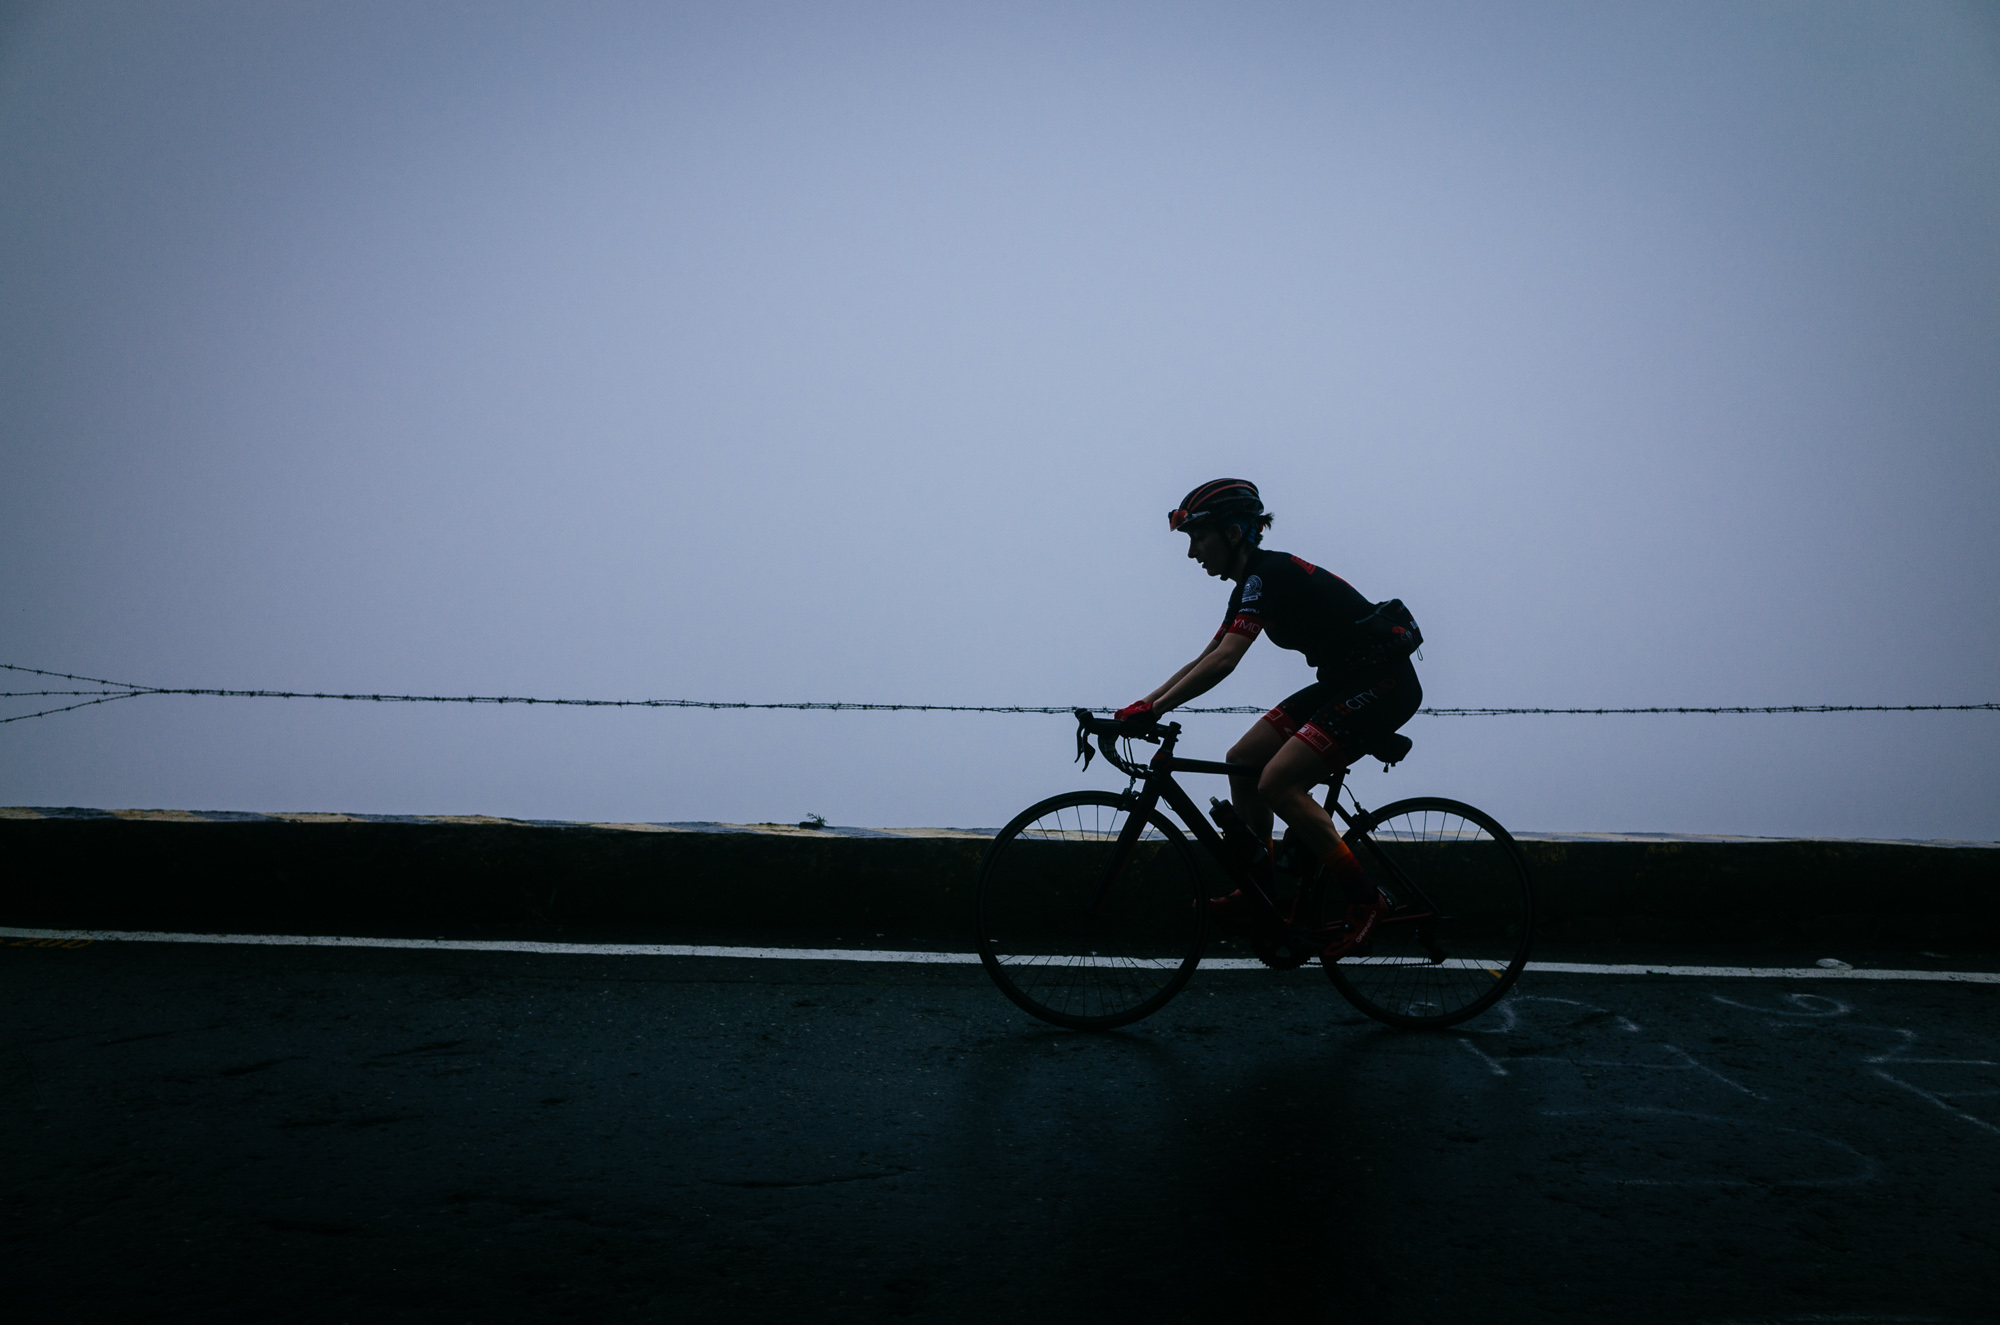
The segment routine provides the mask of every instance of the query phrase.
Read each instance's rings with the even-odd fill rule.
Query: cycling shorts
[[[1358,760],[1375,740],[1390,734],[1407,722],[1421,705],[1422,693],[1413,665],[1406,660],[1313,683],[1282,701],[1262,719],[1315,749],[1331,768],[1345,767]]]

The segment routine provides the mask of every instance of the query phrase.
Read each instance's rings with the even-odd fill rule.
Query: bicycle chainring
[[[1261,963],[1274,970],[1287,970],[1299,968],[1315,958],[1319,950],[1296,934],[1264,931],[1246,936],[1254,954]]]

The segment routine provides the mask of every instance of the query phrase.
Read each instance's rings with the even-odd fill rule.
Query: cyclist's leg
[[[1313,943],[1320,946],[1321,961],[1328,965],[1363,949],[1391,904],[1344,841],[1328,810],[1312,795],[1314,786],[1324,778],[1344,772],[1347,762],[1339,746],[1308,724],[1266,764],[1259,786],[1260,794],[1291,827],[1296,841],[1320,860],[1321,868],[1317,906],[1302,896],[1293,920],[1313,928]],[[1294,860],[1304,853],[1294,848]]]
[[[1323,685],[1316,682],[1286,698],[1266,714],[1231,748],[1226,757],[1228,762],[1261,770],[1324,702]],[[1269,839],[1272,834],[1272,808],[1258,792],[1259,777],[1254,775],[1232,775],[1230,779],[1232,803],[1247,826],[1260,838]]]
[[[1351,902],[1373,901],[1376,886],[1344,842],[1328,811],[1312,795],[1313,786],[1323,778],[1337,779],[1371,742],[1405,724],[1421,703],[1421,689],[1412,667],[1405,662],[1386,670],[1340,678],[1323,685],[1320,705],[1299,725],[1294,737],[1266,764],[1258,788],[1264,800],[1302,837],[1304,846],[1320,860]]]
[[[1230,749],[1226,756],[1228,762],[1261,770],[1278,750],[1288,742],[1291,732],[1261,717]],[[1260,839],[1268,839],[1272,832],[1272,812],[1267,802],[1258,795],[1258,774],[1230,775],[1231,800],[1243,822]]]
[[[1329,813],[1314,796],[1313,789],[1321,780],[1345,770],[1348,762],[1337,745],[1311,727],[1290,737],[1265,763],[1256,790],[1260,800],[1298,835],[1295,839],[1313,859],[1321,859],[1340,847],[1340,833]]]

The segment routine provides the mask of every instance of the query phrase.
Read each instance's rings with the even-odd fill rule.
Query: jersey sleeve
[[[1233,591],[1223,625],[1214,638],[1219,641],[1226,634],[1241,634],[1254,641],[1264,628],[1263,610],[1265,590],[1260,576],[1252,573]]]

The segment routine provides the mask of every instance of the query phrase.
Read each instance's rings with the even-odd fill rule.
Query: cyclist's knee
[[[1225,757],[1229,763],[1261,768],[1267,763],[1269,752],[1263,748],[1256,738],[1256,733],[1250,733],[1239,739],[1230,749]]]
[[[1309,781],[1291,770],[1285,769],[1274,761],[1265,765],[1259,777],[1257,787],[1259,795],[1268,803],[1275,805],[1303,794],[1308,794]]]

